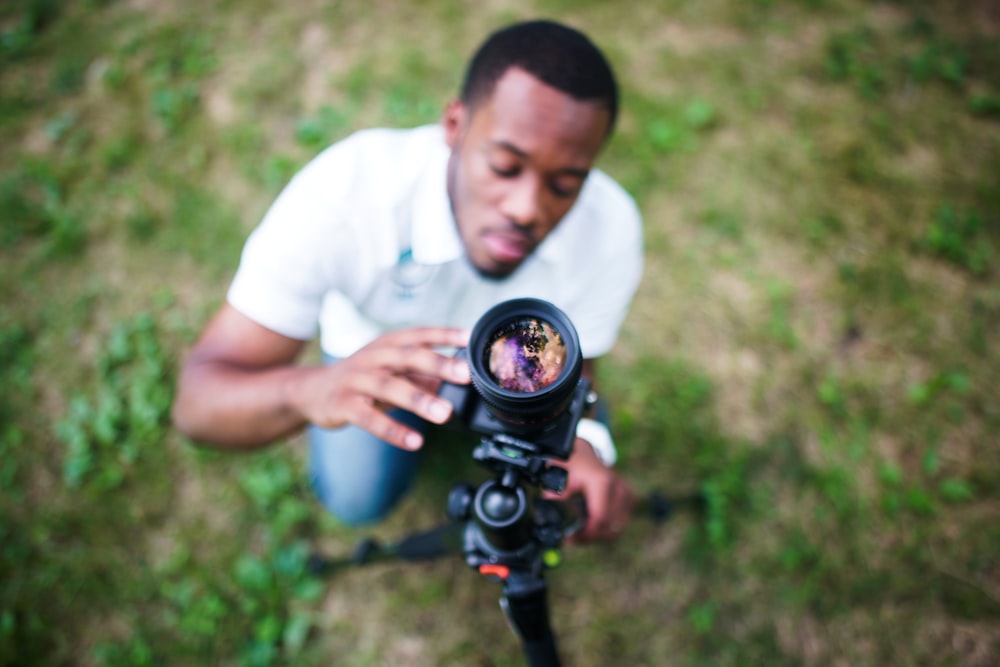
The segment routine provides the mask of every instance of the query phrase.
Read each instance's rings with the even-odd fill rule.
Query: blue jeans
[[[421,457],[419,452],[407,451],[390,445],[359,427],[351,425],[337,429],[325,429],[310,425],[308,432],[310,455],[310,474],[315,491],[321,503],[344,523],[355,526],[372,523],[384,517],[402,498],[410,488],[418,472]],[[395,419],[422,431],[427,423],[411,413],[396,409],[388,414]]]

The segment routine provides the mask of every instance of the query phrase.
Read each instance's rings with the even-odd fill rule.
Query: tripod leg
[[[531,667],[559,667],[560,663],[555,638],[551,628],[547,596],[547,587],[543,579],[536,575],[525,575],[512,572],[505,583],[501,606],[513,631],[521,640],[527,663]]]
[[[326,577],[332,576],[347,567],[364,565],[389,560],[414,561],[424,561],[454,554],[461,554],[464,525],[454,522],[450,522],[434,528],[410,534],[397,543],[385,545],[371,538],[361,540],[350,557],[333,559],[319,554],[312,554],[307,563],[308,572],[313,576]]]

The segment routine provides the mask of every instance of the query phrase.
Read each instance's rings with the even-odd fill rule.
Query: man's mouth
[[[517,263],[523,260],[532,252],[534,245],[529,237],[523,233],[491,230],[486,232],[482,238],[488,253],[496,262],[503,264],[510,264]]]

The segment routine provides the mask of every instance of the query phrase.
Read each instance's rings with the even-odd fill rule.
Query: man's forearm
[[[293,400],[295,389],[306,375],[319,369],[296,366],[282,366],[265,369],[247,369],[216,361],[205,361],[187,366],[182,372],[173,408],[173,420],[176,427],[187,436],[201,443],[228,449],[252,449],[267,445],[304,427],[307,421]]]

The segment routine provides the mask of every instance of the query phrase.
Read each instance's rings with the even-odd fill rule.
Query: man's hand
[[[205,329],[182,368],[173,408],[174,424],[192,439],[222,447],[244,449],[263,446],[291,434],[311,423],[333,428],[353,423],[397,446],[415,449],[423,444],[419,434],[387,417],[384,410],[398,406],[439,424],[449,419],[453,407],[435,396],[439,382],[469,383],[468,364],[437,352],[434,347],[465,347],[470,333],[462,330],[439,328],[416,329],[386,334],[351,356],[329,366],[299,366],[296,361],[306,342],[281,335],[260,325],[226,303]]]
[[[573,453],[565,465],[569,473],[567,486],[563,493],[555,497],[566,499],[578,494],[582,495],[586,502],[588,518],[585,527],[572,537],[573,541],[583,542],[612,540],[620,536],[629,522],[631,511],[634,504],[634,494],[623,478],[603,464],[586,441],[577,437]]]
[[[421,434],[390,418],[386,413],[388,409],[403,408],[437,425],[450,420],[453,406],[435,395],[441,380],[463,385],[470,383],[470,371],[466,361],[442,355],[432,348],[439,346],[464,347],[468,342],[468,331],[437,328],[423,328],[399,331],[384,335],[345,359],[302,376],[289,387],[291,401],[309,422],[325,428],[337,428],[350,423],[360,427],[392,445],[411,450],[419,449],[423,443]]]

